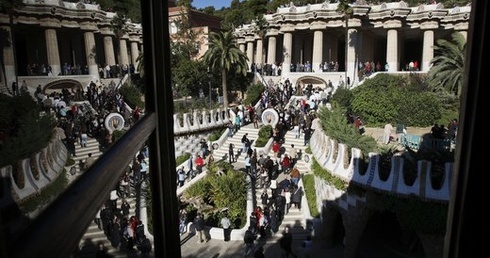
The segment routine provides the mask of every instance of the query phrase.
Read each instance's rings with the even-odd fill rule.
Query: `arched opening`
[[[83,86],[79,81],[71,79],[61,79],[63,80],[59,80],[51,82],[45,85],[43,89],[43,92],[48,95],[53,92],[60,92],[64,89],[66,89],[70,91],[71,92],[77,92],[77,90],[79,90],[83,91]]]
[[[398,221],[395,213],[387,211],[374,213],[368,222],[360,240],[359,245],[358,252],[368,256],[365,257],[374,257],[373,254],[376,257],[414,257],[412,258],[421,257],[419,258],[425,257],[423,248],[419,238],[413,230],[401,227]]]

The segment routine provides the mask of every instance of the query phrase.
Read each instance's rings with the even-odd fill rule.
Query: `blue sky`
[[[193,0],[192,5],[198,9],[210,6],[214,6],[217,11],[223,7],[230,7],[232,0]]]

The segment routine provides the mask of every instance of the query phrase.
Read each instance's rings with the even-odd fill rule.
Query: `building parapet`
[[[380,163],[381,161],[379,153],[369,153],[369,164],[365,172],[361,167],[359,162],[362,157],[362,153],[359,149],[355,148],[348,150],[346,145],[341,143],[337,143],[325,134],[321,126],[313,133],[310,143],[312,153],[319,165],[347,183],[354,182],[359,185],[379,191],[394,194],[398,196],[416,196],[423,200],[430,201],[450,202],[450,181],[452,174],[453,163],[445,163],[443,170],[442,181],[439,187],[434,187],[432,181],[432,174],[436,173],[433,162],[425,160],[418,160],[417,165],[416,177],[413,184],[407,184],[404,179],[404,158],[399,156],[393,156],[390,162],[391,165],[388,178],[383,179],[380,172]],[[348,151],[352,154],[349,160]]]

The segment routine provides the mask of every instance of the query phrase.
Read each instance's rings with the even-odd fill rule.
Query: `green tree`
[[[435,91],[445,90],[453,93],[457,96],[460,96],[464,80],[466,41],[463,35],[458,32],[452,33],[452,41],[444,39],[439,39],[434,46],[434,54],[435,56],[431,61],[432,66],[427,75],[430,87]]]
[[[176,33],[172,34],[172,40],[170,44],[172,55],[171,54],[172,75],[172,83],[174,91],[180,96],[188,97],[188,96],[193,95],[197,96],[199,88],[202,87],[203,78],[207,78],[207,68],[203,63],[196,60],[199,53],[200,48],[203,43],[202,39],[203,33],[202,29],[194,29],[188,18],[186,11],[182,11],[177,19],[173,20],[173,24],[177,27]]]
[[[239,49],[236,43],[236,38],[232,31],[224,31],[216,33],[212,31],[209,35],[209,48],[203,57],[204,62],[214,71],[221,71],[221,77],[223,96],[224,107],[227,108],[228,104],[227,75],[233,68],[236,73],[241,73],[246,76],[248,66],[247,63],[248,59],[244,53]]]

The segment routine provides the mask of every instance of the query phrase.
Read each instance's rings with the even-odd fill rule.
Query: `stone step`
[[[127,252],[124,247],[116,248],[112,246],[110,241],[104,233],[103,230],[99,229],[97,224],[93,220],[87,229],[79,244],[81,249],[84,245],[88,245],[90,241],[96,246],[101,242],[107,250],[107,253],[111,255],[111,257],[118,257],[122,258],[125,257],[129,257]],[[136,200],[133,196],[129,198],[126,198],[131,207],[130,212],[130,216],[135,215]],[[95,251],[86,250],[88,251],[79,252],[75,257],[85,257],[85,255],[93,255],[89,257],[94,257]],[[119,198],[117,202],[117,208],[122,204],[122,198]]]

